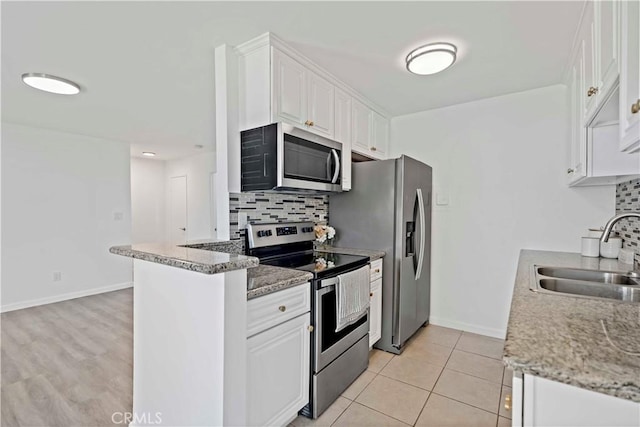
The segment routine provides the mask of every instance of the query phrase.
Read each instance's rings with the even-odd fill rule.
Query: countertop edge
[[[313,278],[313,274],[309,272],[299,272],[302,273],[294,277],[277,280],[276,282],[254,289],[247,290],[247,301],[276,292],[309,282]],[[290,269],[286,269],[294,272],[297,270]],[[261,267],[259,266],[255,268]]]
[[[208,263],[204,262],[192,261],[173,256],[133,249],[131,245],[111,246],[108,251],[113,254],[132,258],[169,266],[205,274],[216,274],[255,267],[260,264],[258,258],[241,255],[236,255],[220,252],[215,252],[201,249],[189,248],[190,251],[199,251],[208,255],[215,254],[238,258],[225,261]]]

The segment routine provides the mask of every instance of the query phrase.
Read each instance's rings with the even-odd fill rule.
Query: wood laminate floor
[[[81,427],[117,425],[112,420],[113,413],[132,412],[133,338],[133,289],[127,289],[5,313],[0,316],[1,328],[0,352],[1,374],[1,427],[20,426],[76,426]],[[122,418],[115,416],[116,423]]]

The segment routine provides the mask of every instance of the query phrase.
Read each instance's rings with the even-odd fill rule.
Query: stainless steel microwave
[[[342,144],[288,124],[279,122],[265,126],[241,132],[241,191],[336,192],[342,192]]]

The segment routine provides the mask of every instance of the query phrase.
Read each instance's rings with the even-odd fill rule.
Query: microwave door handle
[[[327,156],[326,163],[326,178],[329,179],[331,178],[331,152],[329,152]]]
[[[336,165],[335,170],[331,183],[334,184],[336,183],[339,177],[341,166],[339,156],[336,150],[332,148],[331,153],[333,154],[335,162]]]

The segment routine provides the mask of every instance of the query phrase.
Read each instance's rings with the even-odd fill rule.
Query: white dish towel
[[[357,270],[340,275],[338,275],[338,282],[335,287],[336,291],[336,332],[338,332],[347,326],[353,323],[360,318],[369,307],[370,297],[370,268],[368,265]]]

